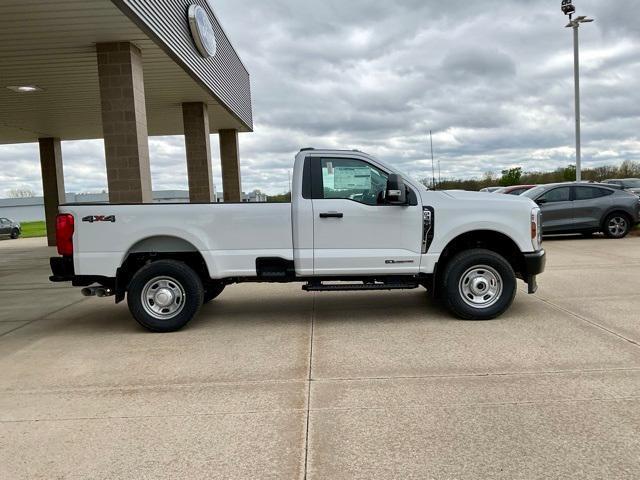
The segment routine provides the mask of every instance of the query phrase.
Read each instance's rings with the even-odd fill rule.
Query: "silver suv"
[[[607,184],[616,185],[625,190],[635,194],[636,195],[640,196],[640,179],[636,178],[628,178],[624,179],[612,179],[604,180],[603,183]]]
[[[635,224],[639,223],[640,211],[640,199],[633,194],[601,184],[572,182],[568,183],[541,185],[521,194],[534,200],[540,206],[542,213],[542,230],[544,234],[576,233],[589,234],[596,232],[602,232],[610,238],[624,238]]]
[[[15,239],[19,237],[21,233],[21,227],[20,223],[19,223],[7,218],[0,218],[0,236],[9,236],[10,238]]]

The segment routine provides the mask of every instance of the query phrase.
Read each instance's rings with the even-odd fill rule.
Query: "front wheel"
[[[517,290],[515,272],[506,259],[497,253],[483,249],[472,249],[458,254],[447,263],[443,277],[443,289],[445,305],[453,314],[462,319],[469,320],[488,320],[499,316],[509,308],[513,301]]]
[[[17,239],[20,235],[20,231],[16,228],[11,231],[10,238],[13,239]]]
[[[188,266],[184,263],[172,260],[160,260],[146,265],[135,274],[130,283],[127,298],[130,311],[135,319],[144,327],[155,332],[169,332],[178,330],[188,323],[198,312],[202,304],[204,296],[204,291],[200,277]]]

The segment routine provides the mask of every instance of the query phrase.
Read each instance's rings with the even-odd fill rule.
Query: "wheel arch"
[[[440,255],[433,274],[433,292],[438,288],[440,278],[448,261],[455,256],[459,252],[475,248],[481,248],[489,250],[502,255],[510,264],[518,277],[522,279],[522,273],[524,270],[524,257],[518,245],[508,234],[494,230],[486,229],[468,231],[460,234],[449,241]]]
[[[191,242],[179,237],[168,235],[153,235],[142,239],[133,244],[123,256],[119,268],[117,269],[115,287],[116,303],[123,300],[132,277],[143,266],[151,262],[163,259],[177,260],[189,265],[200,277],[203,284],[210,280],[210,272],[202,253]]]
[[[614,214],[620,214],[624,216],[632,225],[633,221],[633,216],[630,212],[625,209],[618,206],[613,206],[607,210],[602,216],[600,223],[601,228],[605,228],[605,222],[608,217]]]

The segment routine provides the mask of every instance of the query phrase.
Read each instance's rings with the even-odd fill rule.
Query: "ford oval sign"
[[[193,4],[189,7],[188,16],[191,33],[195,44],[200,53],[205,59],[215,55],[217,46],[213,26],[205,10],[201,6]]]

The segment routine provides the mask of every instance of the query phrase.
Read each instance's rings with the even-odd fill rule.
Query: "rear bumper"
[[[112,288],[113,284],[115,283],[115,279],[103,276],[85,275],[76,275],[74,269],[73,257],[50,257],[50,265],[52,274],[49,278],[50,281],[55,282],[71,282],[73,286],[82,287],[91,285],[94,283],[98,283],[106,287]]]
[[[75,277],[74,266],[72,257],[50,257],[50,265],[52,274],[49,278],[50,281],[55,282],[65,282],[72,281]]]
[[[524,254],[524,270],[522,273],[523,279],[528,285],[528,293],[533,295],[537,290],[537,281],[536,276],[544,271],[546,264],[546,253],[544,249],[536,252]]]

